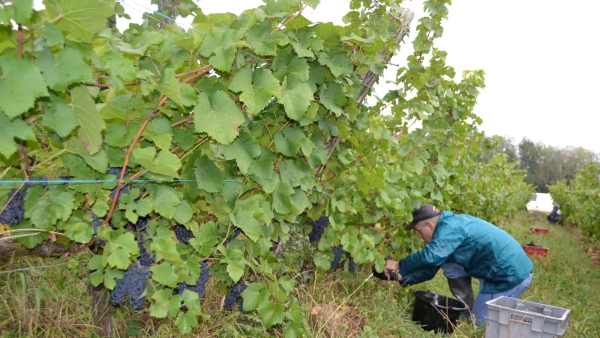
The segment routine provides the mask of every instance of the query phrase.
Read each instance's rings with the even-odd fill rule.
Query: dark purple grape
[[[187,244],[188,244],[188,241],[192,238],[194,238],[193,233],[185,228],[185,227],[181,225],[177,225],[173,227],[177,240],[182,243]]]
[[[235,284],[232,284],[229,289],[229,294],[225,297],[223,310],[232,311],[235,305],[239,303],[239,311],[243,313],[242,301],[241,294],[247,287],[246,283],[241,279]]]
[[[313,226],[311,231],[308,235],[310,243],[311,242],[315,242],[320,240],[324,232],[326,227],[329,225],[329,221],[327,216],[321,216],[318,220],[309,222],[309,225]]]
[[[10,226],[18,224],[22,222],[24,217],[24,199],[26,195],[26,188],[24,189],[11,189],[8,195],[7,201],[0,211],[0,224],[4,224]]]
[[[128,295],[128,299],[131,306],[136,309],[143,307],[145,300],[142,296],[146,288],[147,281],[151,274],[147,267],[138,265],[137,262],[133,262],[123,274],[123,279],[116,279],[116,286],[111,292],[110,301],[113,306],[117,306],[123,303],[126,295]]]
[[[342,257],[344,252],[342,244],[338,246],[336,246],[332,247],[334,255],[334,259],[331,263],[331,269],[334,270],[343,268],[345,262],[341,262]]]

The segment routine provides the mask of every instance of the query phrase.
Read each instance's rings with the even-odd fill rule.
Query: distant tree
[[[492,157],[496,154],[500,153],[506,155],[507,161],[509,163],[517,162],[519,159],[517,155],[517,149],[514,143],[514,139],[510,137],[505,136],[494,135],[490,137],[486,137],[484,144],[485,149],[482,153],[478,158],[478,161],[483,162],[489,162]]]
[[[545,145],[541,143],[535,143],[525,137],[518,145],[519,168],[527,171],[527,175],[525,181],[536,186],[538,192],[548,192],[548,186],[556,184],[557,181],[565,180],[567,184],[573,179],[579,170],[591,162],[598,161],[598,155],[581,147],[573,148],[574,147],[559,148]]]

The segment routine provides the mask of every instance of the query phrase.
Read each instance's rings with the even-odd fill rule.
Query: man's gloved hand
[[[400,279],[400,274],[396,272],[390,272],[390,276],[389,280],[388,277],[382,272],[380,273],[376,271],[375,266],[372,267],[372,272],[375,277],[382,280],[391,281],[391,280],[395,281],[399,281]]]

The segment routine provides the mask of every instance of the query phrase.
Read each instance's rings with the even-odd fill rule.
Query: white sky
[[[486,87],[479,97],[475,111],[484,121],[480,128],[488,135],[496,134],[513,138],[516,144],[524,137],[556,147],[579,146],[600,153],[600,108],[595,95],[600,95],[600,59],[597,53],[600,49],[600,20],[596,17],[600,11],[600,0],[572,0],[567,2],[552,0],[508,0],[500,1],[478,0],[455,0],[450,7],[449,19],[443,23],[444,35],[436,42],[437,47],[448,52],[447,64],[454,67],[458,76],[466,69],[483,69],[486,74]],[[309,8],[302,14],[313,22],[328,21],[341,25],[341,17],[348,12],[349,0],[322,0],[316,10]],[[197,0],[204,14],[230,12],[237,14],[248,8],[253,8],[262,4],[262,0]],[[151,8],[150,0],[124,0],[125,8],[134,21],[140,22],[142,7]],[[411,30],[415,32],[418,18],[423,16],[422,1],[407,1],[403,6],[416,11]],[[404,64],[411,45],[406,43],[402,53],[391,62]],[[390,67],[389,73],[395,74],[395,67]]]

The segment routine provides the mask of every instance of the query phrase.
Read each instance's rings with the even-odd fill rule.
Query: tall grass
[[[303,315],[300,324],[307,337],[441,337],[445,335],[425,331],[412,321],[413,290],[428,290],[440,294],[451,295],[445,279],[440,272],[433,280],[407,288],[402,288],[395,282],[381,281],[370,276],[370,266],[362,266],[357,273],[316,271],[307,276],[299,283],[294,295],[299,299]],[[44,268],[64,261],[28,257],[2,263],[0,273],[0,337],[94,337],[91,301],[86,293],[86,263],[73,261],[69,264]],[[534,242],[549,248],[548,256],[532,258],[535,264],[532,284],[520,298],[560,307],[572,309],[564,337],[600,337],[600,267],[589,258],[598,248],[590,248],[578,229],[548,224],[543,216],[522,212],[512,221],[499,225],[522,243]],[[202,307],[208,316],[200,321],[200,327],[194,330],[191,336],[202,337],[283,337],[283,328],[265,329],[255,313],[232,313],[221,310],[222,297],[209,281]],[[178,331],[172,319],[159,320],[148,316],[149,309],[136,311],[123,306],[114,315],[115,336],[124,337],[136,335],[140,337],[178,337]],[[465,321],[460,321],[451,337],[485,337],[485,328],[478,329]],[[549,235],[530,234],[530,227],[549,228]],[[79,256],[78,260],[85,260],[86,256]],[[479,284],[474,279],[474,290]]]

